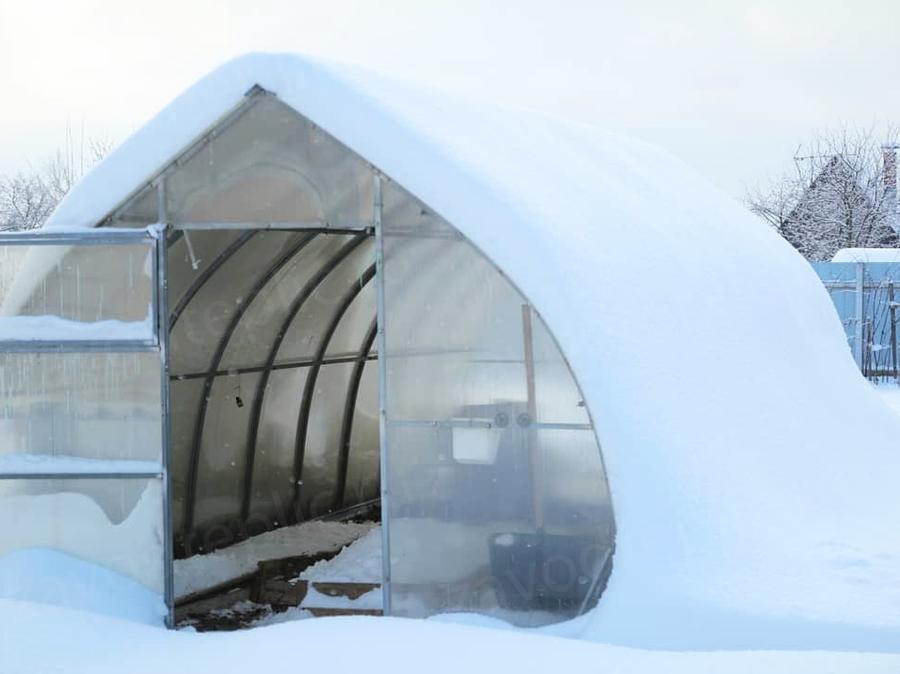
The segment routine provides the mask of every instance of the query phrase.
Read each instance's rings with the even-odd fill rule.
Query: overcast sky
[[[0,173],[45,160],[65,143],[67,125],[79,136],[119,142],[188,85],[227,58],[251,50],[296,51],[366,66],[448,89],[590,121],[652,141],[669,149],[737,197],[744,189],[788,168],[797,144],[819,128],[846,124],[866,127],[900,121],[900,0],[718,0],[517,1],[351,0],[71,0],[57,4],[43,0],[0,0]]]

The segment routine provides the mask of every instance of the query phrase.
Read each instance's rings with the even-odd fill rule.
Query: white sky
[[[0,0],[0,173],[45,160],[64,144],[67,125],[79,135],[120,141],[196,79],[229,57],[251,50],[296,51],[367,66],[448,89],[566,115],[636,135],[668,148],[734,195],[788,168],[797,144],[822,127],[844,124],[868,126],[900,121],[900,0],[613,0],[518,0],[395,0],[391,2],[339,0],[69,0]]]

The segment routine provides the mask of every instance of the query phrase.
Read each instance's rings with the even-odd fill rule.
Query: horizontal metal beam
[[[0,480],[69,480],[92,479],[159,479],[163,477],[163,471],[158,471],[82,472],[8,472],[0,473]]]
[[[593,430],[592,424],[542,422],[523,424],[519,424],[517,420],[511,420],[509,424],[502,426],[493,421],[481,419],[420,420],[412,420],[388,419],[386,422],[388,426],[397,427],[428,428],[477,428],[486,429],[497,428],[502,429],[512,426],[516,428],[527,428],[541,430],[569,430],[588,431]]]
[[[150,352],[158,350],[159,346],[158,342],[154,340],[81,340],[48,341],[40,340],[11,340],[9,341],[0,341],[0,353],[63,353],[102,352],[116,353],[129,352]]]
[[[829,290],[840,290],[855,291],[857,288],[856,284],[852,282],[843,282],[823,281],[823,285]],[[887,289],[887,283],[873,283],[862,286],[864,290],[868,291],[870,290]]]
[[[86,228],[82,231],[71,230],[59,231],[38,229],[21,232],[0,232],[0,246],[21,245],[25,246],[42,245],[52,246],[71,245],[122,245],[150,243],[154,240],[153,236],[146,228],[134,229]]]
[[[377,354],[362,356],[356,352],[352,354],[340,355],[317,360],[312,359],[285,361],[274,364],[269,370],[297,369],[315,366],[349,363],[356,362],[360,360],[377,360]],[[267,369],[265,365],[259,365],[240,368],[233,368],[222,370],[169,375],[171,380],[185,380],[202,379],[208,377],[236,376],[243,374],[263,372]]]
[[[372,223],[359,222],[334,223],[322,220],[324,221],[268,222],[195,222],[173,223],[172,227],[176,230],[268,230],[282,231],[301,231],[315,233],[346,234],[374,233]]]

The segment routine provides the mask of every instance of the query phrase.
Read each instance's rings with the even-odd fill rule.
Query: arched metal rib
[[[304,386],[301,404],[298,416],[297,429],[295,437],[295,456],[293,477],[294,493],[294,510],[299,516],[303,464],[310,412],[318,374],[321,366],[316,365],[310,368]],[[339,303],[331,321],[324,332],[319,344],[314,360],[320,361],[326,352],[329,344],[341,319],[353,301],[369,281],[374,277],[376,268],[373,263],[344,295]]]
[[[243,233],[230,244],[200,273],[184,294],[172,311],[169,320],[169,328],[171,332],[178,320],[193,298],[219,268],[226,262],[248,241],[256,234],[256,230],[251,230]]]
[[[340,510],[344,505],[351,440],[356,406],[361,380],[369,354],[377,333],[377,319],[374,319],[362,342],[350,379],[348,386],[342,422],[338,459],[337,474],[337,481],[332,510]]]
[[[217,371],[230,340],[242,317],[259,294],[273,277],[296,255],[315,238],[317,234],[307,234],[289,248],[286,252],[279,256],[275,262],[256,282],[246,296],[243,302],[239,303],[215,350],[209,371]],[[184,513],[182,527],[182,536],[186,539],[193,527],[200,452],[205,418],[211,390],[215,376],[207,376],[205,380],[195,423],[184,498]]]
[[[329,274],[368,238],[368,234],[360,234],[346,244],[309,279],[293,300],[277,333],[269,350],[254,397],[248,428],[244,482],[241,506],[241,519],[245,520],[249,517],[252,493],[258,432],[265,395],[271,373],[280,347],[296,316],[310,297]],[[321,363],[315,362],[311,367],[317,367]],[[318,358],[313,361],[322,360]]]

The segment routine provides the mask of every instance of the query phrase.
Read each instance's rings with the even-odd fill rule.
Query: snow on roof
[[[854,263],[858,262],[867,263],[895,263],[900,262],[900,249],[896,248],[846,248],[838,251],[832,259],[832,262],[845,263]]]
[[[492,259],[529,297],[555,334],[583,389],[603,448],[619,532],[612,578],[587,631],[609,642],[677,648],[767,647],[900,648],[900,535],[898,421],[875,396],[854,365],[833,306],[812,269],[784,240],[677,160],[652,147],[587,126],[457,100],[362,71],[319,63],[291,55],[254,54],[232,61],[196,83],[92,171],[55,211],[50,224],[91,226],[237,102],[252,85],[259,84],[349,146],[445,217]]]

